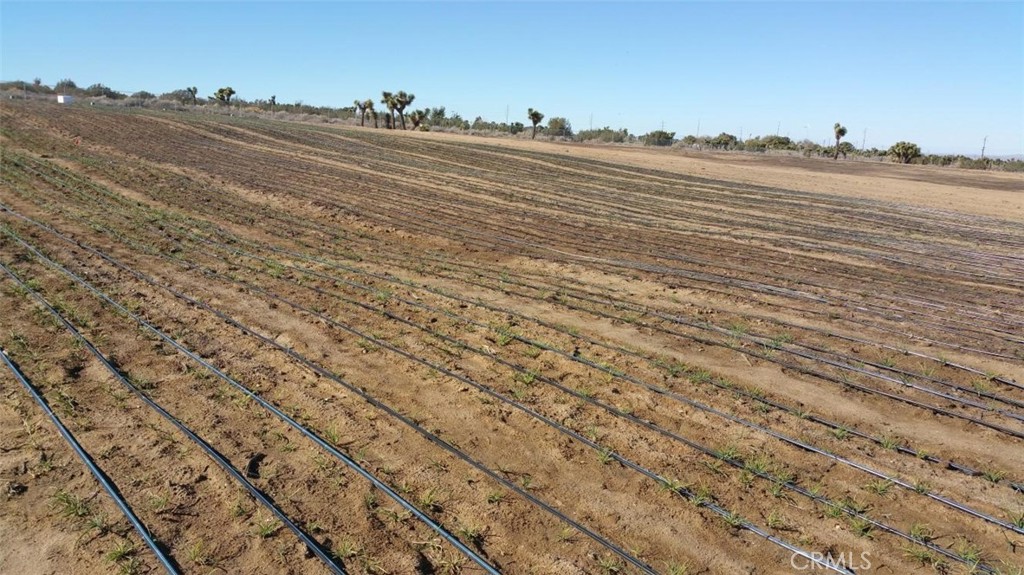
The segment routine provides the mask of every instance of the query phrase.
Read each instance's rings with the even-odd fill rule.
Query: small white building
[[[73,99],[74,98],[70,95],[58,95],[57,98],[57,102],[61,104],[68,104],[72,103]]]

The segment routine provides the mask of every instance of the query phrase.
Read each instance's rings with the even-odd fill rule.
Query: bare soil
[[[133,395],[30,297],[37,292],[149,396],[241,470],[261,454],[256,486],[350,573],[483,573],[480,567],[353,469],[374,475],[502,573],[789,573],[808,564],[791,549],[830,555],[858,573],[1019,572],[1024,558],[1024,176],[896,165],[594,146],[291,124],[275,121],[5,102],[1,108],[0,259],[27,287],[3,272],[0,341],[184,572],[317,573],[329,570],[199,448]],[[153,572],[160,566],[16,380],[4,370],[0,420],[0,573]],[[265,400],[349,459],[339,459],[238,390],[232,382]],[[220,371],[216,374],[142,327],[141,319]],[[62,515],[68,492],[89,503],[80,515]]]

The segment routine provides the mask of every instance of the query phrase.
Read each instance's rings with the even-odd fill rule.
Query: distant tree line
[[[83,88],[70,79],[61,79],[50,88],[37,77],[32,82],[20,81],[0,82],[0,92],[39,96],[63,94],[85,98],[103,98],[116,101],[143,103],[148,101],[169,102],[186,106],[213,106],[358,120],[360,125],[398,129],[426,130],[435,129],[518,135],[529,127],[531,139],[540,135],[553,139],[620,144],[639,143],[650,146],[671,146],[704,150],[759,152],[781,151],[799,153],[806,157],[857,157],[889,160],[899,163],[1013,171],[1024,171],[1024,161],[949,155],[922,154],[919,145],[901,140],[884,150],[876,148],[860,149],[844,139],[848,132],[838,121],[833,128],[835,145],[824,145],[809,140],[795,141],[786,136],[774,135],[754,136],[743,139],[724,132],[716,136],[687,135],[677,139],[676,133],[658,129],[637,137],[624,128],[615,130],[608,126],[576,132],[566,117],[551,116],[544,126],[545,115],[538,110],[529,108],[523,122],[492,122],[479,116],[470,122],[457,113],[449,113],[444,106],[410,109],[417,96],[411,93],[382,91],[380,100],[355,100],[352,107],[311,106],[302,102],[282,103],[273,95],[265,99],[243,100],[231,86],[220,87],[207,97],[200,97],[198,87],[191,86],[157,95],[143,90],[126,95],[98,82]]]

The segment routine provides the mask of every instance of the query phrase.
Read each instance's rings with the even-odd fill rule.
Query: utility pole
[[[699,118],[697,126],[697,130],[696,137],[699,138],[700,136],[700,131],[701,121]]]
[[[776,137],[778,137],[781,129],[781,121],[779,121],[777,126]]]
[[[861,150],[864,150],[866,145],[866,138],[867,128],[864,128],[863,133]]]
[[[593,113],[590,114],[589,126],[589,130],[592,131],[593,129]]]
[[[981,159],[985,159],[985,152],[987,141],[987,135],[986,135],[983,140],[983,144],[981,154]]]

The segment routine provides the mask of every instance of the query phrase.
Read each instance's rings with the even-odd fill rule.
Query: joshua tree
[[[194,87],[186,87],[185,92],[191,97],[193,106],[197,104],[197,92],[198,92],[197,88],[193,86]]]
[[[427,119],[428,115],[428,110],[416,110],[409,113],[409,118],[412,123],[413,130],[417,130],[423,121]]]
[[[382,94],[382,98],[380,102],[387,107],[391,120],[386,123],[389,130],[394,126],[395,120],[394,116],[397,105],[397,100],[395,94],[383,90]]]
[[[368,111],[372,118],[374,122],[374,127],[379,129],[378,116],[376,109],[375,111],[374,102],[370,99],[363,101],[363,105],[366,111]]]
[[[544,115],[540,112],[529,107],[528,112],[528,119],[532,122],[533,128],[531,139],[535,139],[537,127],[543,119]]]
[[[276,95],[272,95],[269,100],[269,103],[271,111],[273,111],[275,106],[276,106]]]
[[[395,103],[395,108],[398,112],[400,120],[401,118],[402,130],[406,129],[404,112],[405,108],[415,100],[415,94],[407,93],[403,91],[399,91],[394,97]]]
[[[230,104],[231,98],[237,93],[230,87],[224,87],[217,90],[213,97],[216,100],[225,104]]]
[[[371,101],[365,101],[354,100],[354,106],[358,111],[360,115],[360,127],[364,126],[365,117],[367,108],[367,102],[372,103]]]
[[[837,122],[834,126],[834,131],[836,139],[836,144],[834,156],[834,160],[838,160],[840,152],[840,141],[847,133],[847,128],[843,126]]]

